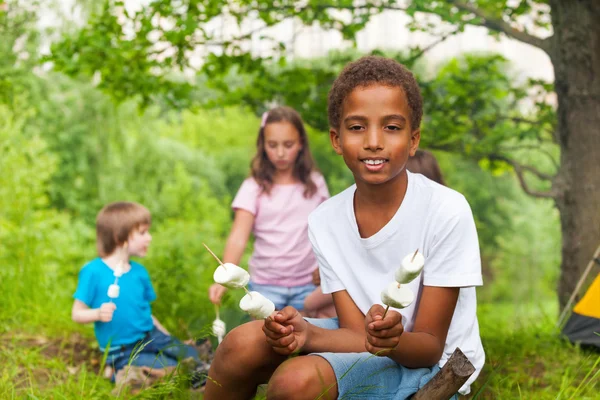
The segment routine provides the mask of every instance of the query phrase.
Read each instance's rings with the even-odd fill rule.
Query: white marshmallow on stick
[[[213,334],[217,337],[218,341],[219,345],[226,333],[226,325],[224,321],[218,318],[213,321],[212,328],[212,330]]]
[[[118,284],[118,279],[123,275],[123,271],[122,262],[118,262],[120,263],[114,268],[113,274],[115,278],[114,284],[111,284],[108,289],[107,295],[111,299],[110,301],[119,297],[120,293],[120,288]]]
[[[109,298],[114,299],[118,298],[120,293],[120,287],[116,284],[111,284],[108,289],[108,293],[107,294]]]
[[[400,267],[396,270],[395,277],[396,281],[401,284],[405,284],[410,282],[416,278],[420,274],[423,269],[424,265],[424,257],[417,249],[414,253],[410,253],[403,259]]]
[[[271,315],[275,311],[275,307],[274,303],[259,293],[260,292],[253,291],[247,293],[240,301],[239,305],[241,309],[249,314],[256,319],[263,319]]]
[[[391,282],[386,289],[381,292],[381,301],[389,307],[392,307],[400,309],[407,307],[414,301],[415,296],[413,292],[410,288],[401,285],[396,282]]]
[[[250,277],[248,272],[242,268],[232,263],[223,263],[210,249],[207,245],[203,243],[204,246],[209,252],[220,264],[215,271],[213,275],[214,281],[230,289],[236,289],[245,287],[249,281]]]
[[[215,305],[215,311],[216,317],[212,325],[212,330],[213,334],[217,337],[218,341],[219,345],[226,333],[226,325],[224,321],[220,319],[219,306],[220,305]]]
[[[237,289],[245,287],[248,284],[250,277],[248,272],[242,268],[234,264],[230,263],[226,263],[219,266],[215,271],[213,275],[214,281],[228,288],[233,289]]]

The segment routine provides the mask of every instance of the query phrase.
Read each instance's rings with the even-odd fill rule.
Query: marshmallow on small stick
[[[219,345],[221,343],[226,333],[226,325],[224,321],[220,319],[219,305],[215,305],[215,311],[216,317],[212,325],[212,330],[213,334],[217,337]]]
[[[226,326],[224,321],[218,318],[213,321],[212,328],[212,330],[213,334],[217,337],[218,341],[218,343],[222,343],[221,342],[226,333]]]
[[[237,289],[245,287],[248,284],[250,277],[247,271],[240,267],[234,264],[230,263],[226,263],[219,266],[215,271],[213,275],[214,281],[228,288],[233,289]]]
[[[400,309],[408,307],[414,300],[414,294],[412,290],[406,286],[401,285],[396,282],[391,282],[386,289],[381,292],[381,301],[389,307],[392,307]]]
[[[263,319],[271,315],[275,311],[275,307],[274,303],[259,293],[260,292],[253,291],[247,293],[241,300],[239,304],[240,308],[249,314],[256,319]]]
[[[209,252],[220,264],[213,274],[214,281],[230,289],[237,289],[245,287],[249,281],[250,277],[247,271],[232,263],[223,263],[207,245],[203,243],[204,246]]]
[[[405,284],[410,282],[416,278],[420,274],[423,269],[424,265],[424,257],[418,250],[413,253],[408,254],[403,260],[401,266],[396,270],[395,277],[396,281],[401,284]]]
[[[108,289],[108,293],[107,293],[109,298],[114,299],[118,298],[120,293],[120,287],[116,284],[111,284]]]

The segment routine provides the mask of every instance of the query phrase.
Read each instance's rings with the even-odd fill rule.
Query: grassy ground
[[[528,307],[498,304],[483,304],[479,310],[481,330],[487,357],[486,365],[471,394],[465,398],[475,399],[600,399],[600,353],[581,350],[560,339],[550,317],[557,314],[553,306],[541,307]],[[100,373],[102,356],[97,350],[90,330],[75,326],[62,328],[42,327],[37,331],[11,330],[0,335],[0,399],[98,399],[111,397],[112,386]],[[136,395],[122,393],[119,398],[165,398],[200,399],[202,394],[189,392],[180,382],[170,382],[143,391]]]

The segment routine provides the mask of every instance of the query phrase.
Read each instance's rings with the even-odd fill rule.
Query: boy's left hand
[[[385,311],[383,306],[376,304],[371,307],[365,318],[366,337],[365,346],[367,351],[378,356],[385,356],[397,346],[400,340],[400,337],[404,331],[402,323],[402,317],[400,313],[390,309],[385,316],[385,319],[382,318]]]

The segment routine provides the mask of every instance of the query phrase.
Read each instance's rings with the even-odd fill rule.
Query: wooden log
[[[475,368],[461,350],[457,347],[446,363],[435,376],[412,397],[412,400],[447,400],[457,393],[462,386],[475,371]]]

